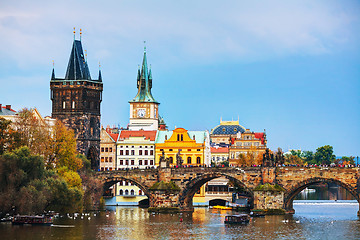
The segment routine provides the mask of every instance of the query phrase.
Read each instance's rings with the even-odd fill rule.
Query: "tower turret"
[[[96,80],[91,79],[89,68],[83,50],[81,40],[74,39],[66,72],[65,78],[56,78],[55,73],[53,68],[50,84],[52,107],[52,117],[60,120],[68,127],[74,130],[75,135],[77,142],[77,149],[80,153],[85,154],[91,161],[92,169],[98,169],[99,163],[100,137],[100,107],[102,99],[102,94],[103,86],[101,72],[99,69],[99,78]]]

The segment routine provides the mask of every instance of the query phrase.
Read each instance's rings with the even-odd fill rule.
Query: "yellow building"
[[[188,167],[205,166],[203,165],[210,166],[210,142],[209,133],[206,131],[188,131],[183,128],[177,128],[172,131],[159,131],[155,143],[155,165],[159,166],[159,162],[163,152],[164,152],[166,158],[170,159],[170,166],[177,166],[177,155],[181,157],[183,161],[182,165]],[[205,205],[205,188],[204,185],[194,197],[193,200],[194,205]]]

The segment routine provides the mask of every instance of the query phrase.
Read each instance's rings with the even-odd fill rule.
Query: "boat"
[[[40,225],[45,225],[49,226],[53,224],[53,218],[50,216],[34,216],[22,215],[18,215],[13,217],[12,222],[13,225],[21,225],[25,224]]]
[[[222,206],[217,206],[219,205],[211,207],[214,209],[227,210],[232,210],[232,207]]]
[[[250,216],[247,214],[239,214],[237,215],[229,215],[225,216],[224,224],[245,224],[249,223],[250,219]]]
[[[265,217],[265,214],[253,212],[250,212],[250,216],[253,217]]]

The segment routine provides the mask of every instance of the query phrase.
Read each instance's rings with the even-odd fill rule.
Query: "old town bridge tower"
[[[66,74],[64,79],[55,77],[55,72],[53,68],[50,84],[52,107],[52,117],[60,120],[68,127],[74,130],[77,143],[77,150],[81,153],[86,155],[91,162],[92,169],[99,169],[100,128],[100,107],[102,99],[103,84],[100,69],[98,79],[91,78],[86,58],[83,51],[80,32],[80,40],[74,40],[67,68]]]

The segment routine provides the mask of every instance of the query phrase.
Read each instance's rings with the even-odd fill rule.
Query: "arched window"
[[[173,157],[169,157],[170,163],[171,164],[173,164]]]
[[[119,194],[122,195],[123,195],[123,190],[121,188]]]
[[[125,195],[129,195],[129,192],[126,188],[125,193]]]
[[[142,195],[142,190],[140,188],[139,192],[139,195]]]
[[[196,158],[196,163],[199,164],[201,164],[201,158],[199,157]]]
[[[183,141],[183,134],[181,134],[181,141]]]
[[[178,133],[177,136],[177,141],[180,141],[180,137]]]
[[[187,164],[191,164],[191,157],[188,157],[187,160]]]
[[[135,191],[132,189],[131,188],[130,195],[135,195]]]

